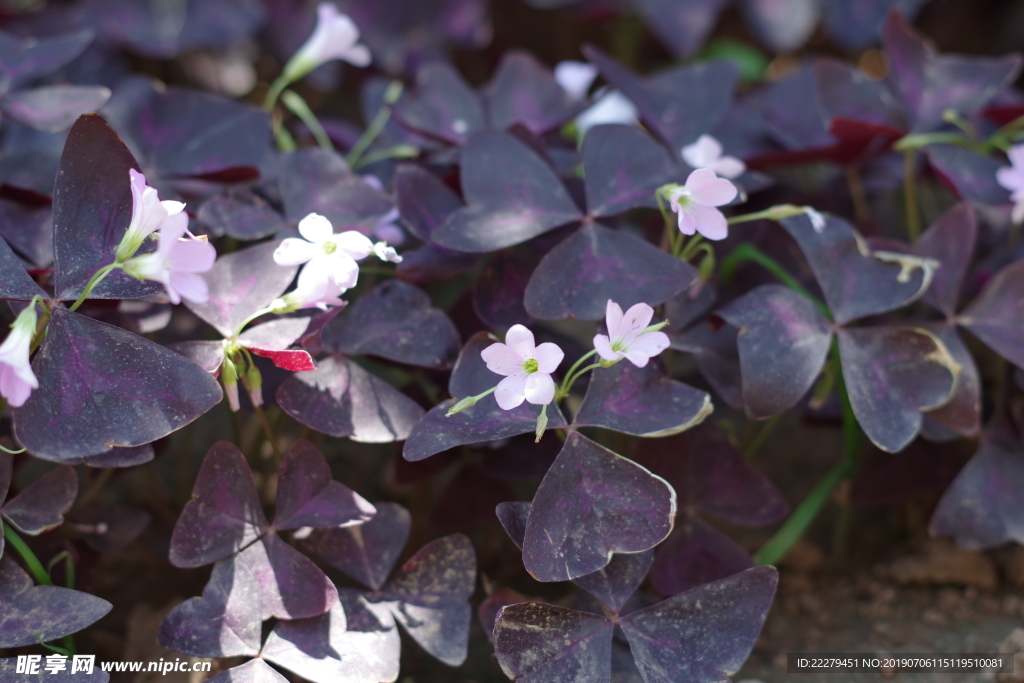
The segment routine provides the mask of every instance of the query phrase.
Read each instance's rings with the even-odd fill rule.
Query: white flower
[[[554,399],[555,385],[551,376],[564,357],[563,351],[555,344],[549,342],[536,346],[533,333],[522,325],[516,324],[506,334],[505,343],[495,343],[483,350],[480,355],[490,370],[506,377],[497,384],[495,395],[498,406],[504,410],[514,409],[525,400],[536,405],[546,405]]]
[[[586,131],[595,126],[605,124],[624,124],[631,125],[637,122],[639,112],[631,100],[618,91],[613,90],[601,95],[597,102],[578,116],[575,121],[577,129],[581,138],[585,135]]]
[[[208,285],[200,275],[210,270],[216,259],[216,250],[209,242],[193,238],[187,231],[188,219],[186,213],[177,213],[165,220],[160,230],[157,251],[131,259],[125,264],[124,271],[136,278],[161,282],[166,287],[171,303],[178,304],[183,298],[195,303],[205,303],[208,299]]]
[[[24,405],[33,390],[39,387],[38,381],[31,368],[29,356],[37,321],[34,301],[20,313],[11,327],[11,331],[0,347],[0,396],[6,399],[9,405],[16,408]]]
[[[598,75],[598,69],[589,63],[569,60],[560,62],[555,66],[553,74],[557,83],[575,100],[585,100],[588,90]]]
[[[699,137],[697,141],[682,148],[681,153],[683,160],[694,169],[710,169],[720,176],[731,179],[738,178],[746,169],[744,162],[736,157],[722,155],[723,150],[721,144],[712,136],[705,134]]]
[[[718,178],[714,171],[707,169],[697,169],[690,174],[684,186],[676,186],[667,192],[672,210],[678,215],[678,227],[683,234],[692,235],[698,232],[706,238],[712,240],[723,240],[727,237],[728,227],[726,218],[716,207],[728,204],[737,196],[737,189],[726,179]]]
[[[321,2],[317,9],[317,22],[313,32],[307,40],[286,64],[283,74],[285,80],[292,82],[302,77],[320,65],[333,60],[340,59],[360,67],[368,66],[371,61],[371,56],[368,48],[358,42],[360,34],[358,27],[347,15],[341,14],[331,2]]]
[[[593,340],[594,346],[601,358],[607,361],[614,362],[626,358],[636,366],[641,368],[646,366],[649,360],[669,347],[670,343],[668,336],[664,333],[656,330],[646,332],[654,313],[654,309],[646,303],[638,303],[628,309],[624,315],[620,306],[609,299],[606,306],[606,323],[608,335],[596,335]]]
[[[299,275],[296,293],[305,301],[309,302],[333,299],[356,285],[358,277],[358,261],[373,253],[373,242],[357,231],[352,230],[334,234],[332,224],[323,216],[314,213],[307,216],[298,223],[298,230],[304,239],[290,238],[283,240],[274,253],[274,261],[282,266],[305,265]]]
[[[133,169],[129,170],[131,192],[133,201],[131,222],[116,251],[115,258],[117,262],[124,262],[135,254],[147,237],[158,230],[169,216],[179,215],[186,206],[180,202],[168,200],[163,201],[159,200],[157,190],[147,185],[145,175]]]
[[[1017,145],[1010,148],[1007,153],[1012,166],[1005,166],[998,169],[996,175],[997,182],[1004,188],[1011,192],[1011,200],[1015,203],[1010,218],[1015,225],[1024,222],[1024,145]]]

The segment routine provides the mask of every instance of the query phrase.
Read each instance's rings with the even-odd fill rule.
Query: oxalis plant
[[[583,44],[582,58],[550,68],[526,51],[506,51],[485,83],[473,87],[442,54],[449,45],[482,46],[491,34],[484,0],[456,12],[425,2],[407,26],[392,19],[406,3],[389,0],[387,11],[349,4],[181,3],[168,16],[98,1],[84,14],[98,29],[28,40],[30,22],[0,36],[0,297],[8,302],[0,361],[0,680],[77,680],[78,637],[114,607],[91,592],[96,562],[151,537],[188,592],[162,615],[157,642],[182,657],[217,659],[213,682],[389,683],[438,662],[488,675],[520,681],[699,683],[728,680],[749,658],[773,602],[780,562],[830,505],[836,507],[831,554],[841,562],[856,544],[850,490],[875,486],[887,473],[861,465],[868,453],[909,468],[914,446],[956,440],[977,453],[945,486],[928,527],[969,549],[1024,542],[1024,451],[1018,390],[1024,389],[1024,109],[1013,86],[1022,60],[941,55],[896,9],[865,12],[838,1],[825,22],[833,42],[852,50],[880,43],[887,70],[881,75],[829,58],[807,58],[777,79],[750,75],[750,53],[717,47],[692,59],[725,3],[696,3],[692,22],[655,3],[631,2],[670,51],[688,61],[644,77],[634,72],[625,40],[615,56]],[[248,102],[133,75],[115,49],[158,61],[252,37],[259,32],[281,65]],[[800,429],[794,416],[836,425],[842,447],[819,454],[832,468],[800,499],[788,499],[759,468],[774,429]],[[316,92],[336,86],[340,65],[357,84],[362,124],[331,118]],[[751,31],[773,50],[792,52],[797,40],[744,4]],[[155,516],[112,493],[114,483],[152,499]],[[757,546],[731,538],[722,524],[761,527]],[[181,496],[167,495],[160,478],[173,469]]]

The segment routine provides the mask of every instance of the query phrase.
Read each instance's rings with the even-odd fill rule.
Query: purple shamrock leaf
[[[263,658],[290,670],[315,683],[332,683],[336,681],[388,681],[397,679],[400,645],[397,630],[389,612],[381,607],[366,602],[355,591],[342,590],[349,595],[343,606],[341,600],[326,613],[315,618],[279,622],[268,637],[261,654]],[[363,628],[351,630],[353,617],[361,618]]]
[[[580,426],[598,426],[633,435],[649,437],[667,436],[687,430],[702,422],[713,410],[710,396],[685,384],[668,378],[660,362],[652,362],[643,368],[637,368],[631,362],[623,361],[609,368],[599,368],[593,372],[584,400],[573,421]]]
[[[9,241],[12,249],[17,253],[25,257],[31,264],[41,268],[49,267],[53,264],[52,208],[49,204],[38,205],[0,199],[0,237]],[[0,297],[4,294],[0,285]]]
[[[803,46],[817,27],[821,10],[816,0],[743,0],[740,6],[747,24],[762,44],[774,52],[785,54],[791,53]]]
[[[72,300],[78,297],[87,282],[98,269],[113,262],[115,251],[129,225],[132,212],[132,198],[128,170],[141,168],[132,154],[111,127],[99,115],[89,114],[79,118],[70,131],[59,166],[54,194],[53,215],[55,271],[54,275],[55,295],[57,299]],[[140,281],[117,270],[101,282],[89,295],[95,299],[124,299],[139,298],[163,290],[158,283]]]
[[[632,596],[647,575],[654,558],[654,550],[649,550],[644,552],[628,554],[616,553],[608,565],[592,573],[574,579],[574,583],[583,588],[609,608],[614,613],[620,613],[627,600]]]
[[[930,521],[929,529],[932,536],[953,536],[960,546],[971,549],[993,547],[1009,541],[1024,543],[1024,518],[1020,502],[1020,492],[1024,486],[1024,452],[1019,443],[1002,442],[991,438],[984,438],[976,454],[960,472],[941,498]]]
[[[462,534],[454,534],[433,541],[420,549],[403,565],[381,589],[379,598],[387,603],[394,617],[423,649],[444,663],[454,667],[462,664],[466,657],[472,609],[467,601],[475,588],[476,568],[475,554],[470,540]]]
[[[345,314],[326,327],[322,335],[324,349],[329,352],[348,354],[371,354],[399,362],[433,368],[448,368],[453,364],[458,354],[460,340],[455,326],[444,312],[432,307],[429,295],[413,285],[392,279],[383,283],[358,299]]]
[[[460,175],[463,190],[468,206],[453,213],[432,235],[436,244],[461,251],[472,252],[493,251],[524,242],[559,226],[579,220],[581,212],[551,167],[533,150],[511,134],[491,131],[482,131],[473,135],[462,149]]]
[[[260,650],[262,616],[261,611],[260,587],[244,559],[238,556],[233,556],[216,563],[201,597],[194,597],[177,606],[166,616],[161,624],[158,637],[161,646],[196,657],[231,657],[244,655],[255,656]]]
[[[267,533],[269,525],[263,513],[251,471],[243,455],[234,444],[219,441],[209,451],[201,466],[193,492],[193,499],[186,504],[173,532],[170,547],[170,562],[179,567],[198,567],[233,555]]]
[[[418,404],[390,385],[353,362],[341,356],[332,356],[319,361],[317,370],[296,373],[281,384],[276,395],[278,406],[301,423],[326,434],[368,443],[386,443],[406,439],[424,411]]]
[[[727,5],[727,0],[630,0],[636,10],[644,19],[647,25],[666,47],[678,57],[687,58],[699,49],[714,28],[720,14]],[[624,90],[621,86],[613,81],[616,86]],[[608,79],[613,80],[608,75],[604,74]]]
[[[341,483],[332,480],[331,471],[323,455],[308,441],[299,438],[284,457],[278,469],[277,501],[273,527],[279,530],[295,529],[303,527],[325,528],[344,527],[361,524],[372,518],[376,510],[369,502]]]
[[[483,108],[476,94],[448,62],[437,61],[425,64],[418,69],[416,76],[416,88],[401,99],[395,108],[395,115],[399,122],[415,132],[456,145],[463,145],[475,133],[485,127]]]
[[[882,31],[882,44],[890,66],[888,78],[890,86],[902,103],[912,123],[911,129],[915,132],[933,130],[943,124],[943,113],[950,108],[965,116],[971,115],[986,104],[1005,86],[1014,81],[1020,70],[1022,60],[1017,54],[998,58],[972,58],[953,55],[939,55],[932,44],[915,32],[897,10],[893,9],[889,13]]]
[[[0,32],[0,81],[3,91],[7,92],[36,79],[56,71],[76,58],[91,44],[96,34],[87,28],[78,31],[46,39],[22,38],[6,32]]]
[[[263,620],[275,616],[282,619],[300,619],[318,616],[329,610],[337,601],[337,591],[333,583],[313,562],[275,534],[271,533],[264,536],[241,551],[239,557],[248,563],[259,589]]]
[[[647,79],[641,79],[610,57],[592,46],[583,46],[583,52],[588,60],[599,68],[603,77],[637,105],[645,122],[674,150],[694,142],[700,135],[710,132],[725,114],[732,101],[739,74],[737,67],[733,63],[722,61],[701,62],[672,68]],[[680,99],[679,93],[700,92],[701,98]],[[686,12],[680,7],[678,17],[686,22]],[[666,2],[666,0],[644,0],[644,2]],[[672,6],[679,7],[675,0],[671,0]],[[706,5],[702,2],[693,5]]]
[[[448,390],[454,397],[435,406],[414,425],[402,450],[405,460],[418,461],[458,446],[486,442],[534,432],[541,407],[525,402],[511,411],[502,410],[493,398],[486,397],[473,406],[448,418],[446,413],[458,399],[477,395],[496,385],[500,377],[488,369],[479,353],[494,341],[486,333],[481,332],[473,336],[462,350],[452,372]],[[548,409],[549,429],[563,428],[567,424],[558,407],[552,404]]]
[[[667,483],[644,468],[608,450],[576,432],[571,432],[558,457],[540,484],[532,504],[523,544],[523,561],[528,572],[539,581],[565,581],[591,573],[607,565],[615,552],[637,553],[652,548],[670,533],[676,509],[676,494]]]
[[[224,193],[213,196],[200,206],[197,216],[198,222],[215,235],[226,235],[243,240],[255,240],[270,236],[287,229],[288,225],[282,215],[272,208],[267,201],[246,187],[232,187]]]
[[[993,156],[985,155],[953,145],[931,145],[925,151],[928,162],[941,181],[963,201],[979,204],[996,206],[1010,203],[1010,193],[996,181],[996,173],[1004,164]]]
[[[4,238],[0,237],[0,298],[9,300],[28,301],[35,296],[47,297],[46,293],[30,276],[22,262],[14,253]]]
[[[0,601],[5,606],[0,615],[0,647],[9,648],[36,645],[41,641],[51,641],[76,632],[90,625],[108,613],[113,608],[110,603],[87,593],[54,586],[34,586],[32,580],[8,554],[0,559]]]
[[[78,476],[73,467],[65,466],[50,471],[34,481],[16,496],[7,501],[0,510],[0,514],[20,532],[33,536],[63,524],[65,514],[71,509],[78,492]],[[7,488],[2,472],[0,472],[0,501]]]
[[[493,632],[496,619],[499,612],[503,607],[519,603],[530,602],[529,598],[513,590],[490,581],[486,576],[482,576],[484,587],[487,592],[487,597],[479,606],[477,610],[477,616],[489,639],[493,645]]]
[[[402,164],[396,170],[393,182],[397,207],[404,223],[416,237],[425,242],[419,249],[404,252],[402,262],[397,265],[396,274],[401,280],[417,284],[446,279],[465,271],[479,259],[478,255],[453,251],[432,243],[432,234],[453,213],[464,206],[462,201],[440,178],[418,166]]]
[[[945,346],[954,362],[959,365],[960,369],[952,398],[942,407],[923,413],[922,434],[933,440],[947,440],[961,436],[975,436],[981,431],[982,405],[982,387],[981,378],[976,362],[955,327],[944,323],[932,323],[921,326],[937,336]]]
[[[978,228],[975,212],[969,204],[960,203],[947,211],[922,234],[914,246],[914,253],[926,257],[932,258],[941,263],[941,267],[937,270],[924,300],[948,317],[955,313],[964,281],[975,247]]]
[[[638,207],[657,208],[655,193],[657,188],[678,177],[680,169],[669,152],[643,131],[633,126],[619,125],[600,125],[588,131],[582,146],[583,165],[586,170],[584,179],[588,206],[591,215],[597,217],[616,215]]]
[[[271,155],[271,131],[269,115],[265,112],[242,103],[199,91],[174,88],[158,88],[153,81],[138,76],[122,81],[102,112],[114,128],[119,131],[145,168],[146,175],[168,179],[199,176],[210,177],[257,177],[258,170]]]
[[[277,246],[276,242],[266,242],[222,256],[203,277],[209,288],[209,301],[200,305],[186,300],[185,304],[197,315],[215,328],[227,339],[233,338],[242,324],[255,313],[264,309],[285,291],[292,281],[299,267],[278,266],[273,260],[273,253]]]
[[[298,222],[310,213],[317,213],[327,218],[333,225],[369,232],[381,217],[393,209],[391,200],[352,171],[340,155],[330,151],[306,148],[280,156],[276,163],[276,177],[285,216],[289,221]]]
[[[15,430],[20,442],[37,457],[62,462],[108,452],[113,448],[141,446],[167,435],[198,418],[221,400],[222,392],[214,379],[198,366],[172,351],[117,327],[100,322],[60,307],[55,307],[43,342],[32,361],[40,387],[32,393],[25,405],[12,411]]]
[[[1024,368],[1024,299],[1021,295],[1024,287],[1024,261],[1017,261],[1000,270],[986,285],[982,292],[957,318],[957,322],[965,327],[998,353],[1015,365]]]
[[[743,407],[740,364],[738,352],[738,329],[727,325],[712,326],[709,322],[695,326],[684,333],[670,335],[671,348],[691,354],[695,365],[720,398],[731,407],[738,409]]]
[[[715,312],[740,331],[737,336],[742,376],[743,403],[748,416],[757,419],[773,416],[795,405],[811,387],[824,365],[832,340],[832,326],[814,307],[807,298],[782,285],[763,285]]]
[[[505,53],[490,82],[484,89],[482,95],[483,105],[492,128],[499,130],[506,130],[516,124],[521,124],[536,135],[542,135],[557,128],[582,110],[584,104],[576,100],[557,83],[551,72],[529,53],[513,50]]]
[[[409,534],[411,520],[407,510],[396,503],[381,503],[376,506],[377,513],[364,524],[346,528],[316,529],[303,542],[301,546],[375,591],[383,586],[402,552]]]
[[[651,572],[652,585],[663,595],[674,595],[693,588],[740,572],[753,566],[753,561],[749,553],[730,538],[696,516],[688,516],[685,520],[678,520],[672,533],[657,549]]]
[[[771,605],[778,579],[777,571],[772,567],[761,566],[685,592],[653,606],[639,610],[621,618],[620,622],[643,678],[648,683],[706,683],[721,681],[738,670],[750,654]]]
[[[870,440],[883,451],[896,452],[908,446],[922,426],[922,413],[945,405],[952,397],[960,369],[938,337],[921,328],[888,327],[841,329],[838,334],[843,376],[854,414]]]
[[[877,44],[881,31],[890,8],[897,7],[908,20],[912,20],[927,0],[860,0],[831,2],[826,4],[826,26],[832,39],[848,51],[864,50]]]
[[[615,624],[604,617],[544,603],[528,602],[505,606],[497,613],[493,635],[496,656],[503,672],[511,679],[525,683],[608,683],[611,675],[611,649]]]
[[[507,329],[515,324],[529,325],[534,321],[524,306],[525,292],[532,275],[542,256],[537,250],[529,248],[530,244],[521,247],[504,249],[494,254],[476,280],[472,288],[473,310],[482,321],[491,327]]]
[[[100,552],[111,555],[117,555],[124,552],[125,548],[145,531],[152,519],[149,513],[140,508],[122,505],[111,505],[88,508],[71,516],[69,528],[81,537],[91,546]]]
[[[612,230],[596,223],[588,223],[546,254],[535,270],[526,288],[524,302],[527,312],[538,319],[559,319],[572,316],[584,320],[597,320],[604,317],[607,302],[610,298],[625,307],[641,302],[657,305],[679,294],[697,278],[695,269],[644,240],[625,232]]]
[[[832,215],[826,215],[826,224],[819,234],[805,215],[783,219],[780,223],[798,243],[820,285],[826,301],[837,323],[844,324],[856,319],[897,309],[919,298],[928,290],[937,264],[932,260],[907,254],[870,250],[860,235],[846,222]]]
[[[5,95],[0,100],[0,109],[12,120],[27,126],[46,132],[57,132],[65,130],[71,126],[80,115],[96,112],[110,99],[111,93],[108,88],[100,86],[56,85],[23,90]]]

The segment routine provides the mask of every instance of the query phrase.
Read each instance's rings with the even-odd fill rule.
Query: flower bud
[[[246,373],[246,383],[250,398],[254,406],[263,406],[262,395],[262,377],[260,372],[254,364],[250,364]]]
[[[463,398],[451,407],[446,414],[446,417],[449,417],[471,407],[477,403],[479,399],[479,396],[470,396],[472,397]]]
[[[548,419],[546,412],[547,405],[545,405],[537,419],[535,433],[536,436],[535,443],[539,443],[541,440],[544,434],[548,424]]]

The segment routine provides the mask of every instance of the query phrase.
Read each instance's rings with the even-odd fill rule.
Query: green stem
[[[707,245],[702,245],[702,236],[696,233],[680,252],[678,256],[679,259],[685,262],[689,262],[700,249],[701,246],[709,246]]]
[[[420,150],[410,145],[395,145],[395,146],[364,155],[357,166],[361,167],[366,166],[379,161],[390,159],[400,159],[415,158],[420,154]]]
[[[838,368],[840,379],[838,388],[843,405],[843,458],[811,492],[808,496],[794,511],[778,531],[754,556],[756,564],[775,564],[785,556],[793,545],[804,533],[817,516],[835,489],[845,480],[851,479],[858,465],[860,448],[860,431],[841,377],[841,368]],[[838,365],[838,354],[833,361]],[[838,346],[833,340],[833,350]]]
[[[792,275],[780,264],[751,243],[745,242],[739,245],[721,262],[720,275],[723,282],[730,281],[739,265],[745,262],[753,262],[760,265],[770,272],[785,285],[807,298],[823,316],[830,320],[832,319],[831,313],[826,305],[811,293]]]
[[[264,432],[265,436],[271,447],[272,453],[276,463],[280,465],[282,459],[273,430],[262,407],[253,403],[253,407]],[[253,359],[249,351],[243,347],[239,347],[246,358],[247,363],[249,367],[255,367]],[[248,391],[251,388],[247,378],[247,374],[240,373],[239,379]]]
[[[602,367],[602,363],[598,362],[587,366],[578,371],[575,375],[569,376],[565,382],[565,387],[564,392],[561,397],[565,397],[568,396],[575,381],[584,374],[590,370]],[[556,393],[556,399],[560,396]]]
[[[745,458],[750,461],[754,457],[777,426],[782,416],[782,412],[768,420],[761,423],[759,428],[756,434],[743,451]]]
[[[893,150],[901,152],[912,151],[933,144],[953,144],[966,147],[972,146],[972,141],[961,133],[947,132],[937,132],[935,133],[928,133],[910,134],[905,136],[893,144]]]
[[[789,204],[777,205],[760,211],[733,216],[727,219],[727,224],[732,225],[759,220],[772,220],[777,221],[786,218],[801,215],[807,213],[806,207]]]
[[[116,263],[112,263],[100,269],[90,278],[78,299],[69,308],[70,312],[78,309],[95,287],[112,272],[117,269],[122,267],[122,264]]]
[[[42,585],[53,586],[53,582],[43,565],[35,554],[14,530],[10,524],[3,525],[4,537],[9,545],[17,551],[24,561],[38,584]]]
[[[272,84],[268,92],[263,105],[264,110],[268,112],[272,112],[278,99],[290,83],[282,73]]]
[[[596,349],[593,349],[580,357],[570,368],[567,374],[565,375],[561,384],[556,392],[555,402],[568,395],[567,383],[569,379],[582,364],[588,359],[597,353]]]
[[[319,120],[302,97],[293,91],[287,90],[281,96],[283,104],[305,124],[310,131],[321,148],[328,151],[335,151],[334,146],[328,135]]]
[[[279,124],[274,127],[274,134],[275,142],[280,152],[285,153],[293,151],[298,147],[294,138],[284,125]]]
[[[388,87],[381,107],[368,127],[346,156],[346,160],[351,169],[355,170],[361,166],[360,159],[374,141],[380,134],[390,119],[392,112],[392,107],[398,100],[402,94],[403,86],[400,81],[392,81]]]
[[[663,218],[665,232],[667,236],[669,245],[669,252],[674,256],[678,256],[683,245],[684,237],[678,229],[677,224],[673,217],[672,213],[665,204],[660,188],[655,194],[659,210]]]
[[[916,183],[915,152],[907,149],[904,153],[904,193],[907,229],[909,240],[912,245],[916,242],[920,234],[920,219],[916,197]]]

